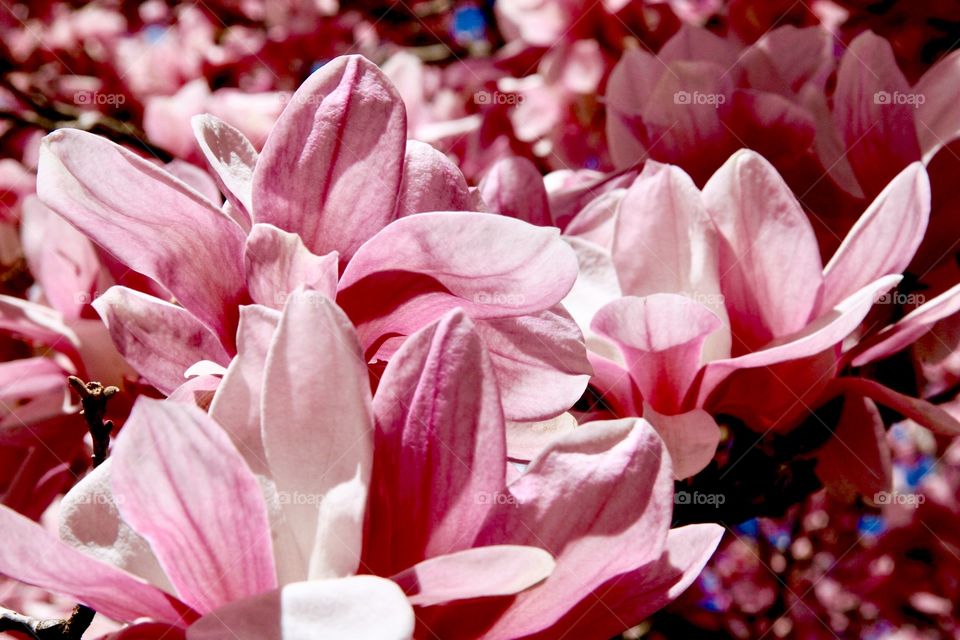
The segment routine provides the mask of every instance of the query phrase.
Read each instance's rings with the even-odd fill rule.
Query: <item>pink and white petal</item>
[[[725,529],[715,524],[698,524],[672,529],[669,533],[666,550],[660,558],[653,562],[611,579],[571,609],[560,621],[536,635],[530,636],[528,640],[546,640],[559,637],[612,637],[622,632],[624,626],[636,625],[677,598],[697,579],[721,540]],[[507,638],[509,632],[505,629],[503,635],[492,635],[491,638]]]
[[[903,395],[875,381],[856,377],[840,377],[831,384],[830,391],[835,394],[840,393],[855,394],[870,399],[899,413],[936,433],[952,436],[960,435],[960,423],[945,410],[924,400]]]
[[[718,105],[721,99],[726,103],[731,99],[733,80],[731,74],[725,73],[728,68],[714,61],[681,61],[670,63],[668,70],[662,74],[654,88],[642,114],[650,157],[659,161],[683,166],[697,184],[704,184],[719,165],[741,146],[721,120]],[[713,100],[693,100],[697,95],[712,96]]]
[[[298,235],[284,231],[268,224],[258,223],[253,226],[248,236],[244,250],[244,262],[248,289],[254,302],[277,310],[282,309],[288,296],[299,286],[315,290],[332,299],[336,293],[338,274],[338,257],[335,252],[322,256],[311,253]]]
[[[755,349],[772,339],[801,330],[811,319],[822,285],[822,264],[814,231],[806,215],[790,189],[770,163],[752,151],[738,151],[718,170],[704,188],[703,195],[708,211],[724,239],[719,248],[719,265],[721,285],[733,332],[743,343],[747,351]]]
[[[77,355],[76,349],[80,346],[80,341],[75,331],[65,322],[62,314],[46,305],[31,302],[14,296],[0,295],[0,330],[16,334],[24,339],[47,346],[72,356]]]
[[[213,115],[206,114],[194,116],[190,121],[199,147],[215,175],[221,190],[246,222],[243,228],[248,229],[251,223],[252,201],[252,186],[254,170],[259,156],[253,146],[243,133]]]
[[[859,367],[894,354],[910,346],[922,336],[932,330],[936,323],[960,312],[960,283],[912,311],[894,325],[887,327],[875,336],[866,340],[852,352],[852,364]]]
[[[591,410],[610,410],[615,418],[641,415],[643,410],[643,396],[636,383],[626,369],[619,363],[591,351],[587,354],[594,372],[587,391],[595,396],[593,400],[595,405]]]
[[[821,312],[830,309],[857,290],[880,277],[903,272],[910,263],[925,234],[930,212],[930,182],[922,163],[913,163],[901,172],[877,197],[852,228],[825,268],[823,294],[819,306]]]
[[[41,288],[48,303],[69,318],[78,318],[83,308],[92,298],[100,271],[100,264],[93,246],[87,238],[36,198],[32,196],[25,199],[22,204],[21,235],[24,256],[31,273]]]
[[[163,393],[168,394],[184,383],[186,370],[199,360],[211,360],[225,366],[231,359],[218,339],[211,331],[186,309],[134,290],[115,285],[94,301],[93,305],[108,328],[115,347],[138,373]]]
[[[506,452],[503,415],[493,365],[473,324],[461,311],[454,311],[409,338],[387,365],[373,402],[378,432],[372,495],[368,516],[368,542],[365,546],[364,564],[380,575],[389,575],[410,567],[425,558],[469,548],[486,515],[489,500],[504,486]]]
[[[290,500],[283,506],[303,560],[303,577],[313,579],[346,576],[356,572],[360,556],[363,520],[372,460],[373,420],[367,367],[350,321],[334,303],[318,292],[299,289],[289,297],[267,356],[262,395],[262,438],[269,469],[279,492],[292,496],[301,495],[307,499]]]
[[[0,547],[0,573],[32,585],[65,595],[95,609],[104,615],[119,621],[132,621],[145,617],[179,626],[185,626],[197,618],[197,613],[184,603],[130,574],[95,559],[62,543],[40,525],[0,504],[0,532],[5,542]]]
[[[586,241],[597,245],[607,251],[613,246],[618,209],[626,193],[626,189],[618,188],[604,193],[588,203],[571,219],[564,230],[565,238]]]
[[[627,168],[647,158],[647,147],[642,139],[645,131],[641,115],[653,89],[666,70],[665,64],[655,56],[639,48],[628,48],[612,70],[607,83],[607,92],[605,98],[607,106],[606,134],[613,163],[618,169]]]
[[[199,193],[210,202],[218,206],[222,201],[221,193],[217,183],[211,175],[199,167],[183,160],[175,159],[164,166],[165,170],[173,176]]]
[[[222,378],[222,374],[213,375],[204,373],[200,374],[195,373],[196,370],[204,368],[204,365],[211,365],[223,369],[220,365],[206,361],[200,361],[184,373],[189,379],[172,391],[167,397],[171,402],[179,402],[193,404],[205,411],[209,409],[210,404]]]
[[[108,140],[77,130],[61,129],[45,137],[40,153],[37,188],[41,200],[91,239],[134,270],[156,280],[174,294],[182,305],[193,313],[231,348],[237,317],[237,306],[245,300],[242,262],[243,230],[201,195],[160,168]]]
[[[529,159],[516,156],[511,156],[498,161],[491,166],[479,185],[480,194],[489,211],[517,218],[539,226],[549,226],[553,225],[546,191],[541,174]]]
[[[708,336],[722,327],[722,321],[709,309],[686,296],[664,293],[642,298],[627,296],[609,304],[598,312],[592,323],[593,330],[615,342],[622,352],[628,369],[647,403],[659,412],[673,414],[681,411],[681,406],[701,366],[703,347]]]
[[[528,422],[506,422],[506,438],[507,456],[512,461],[528,462],[538,455],[553,439],[578,428],[577,422],[573,415],[565,412],[557,417],[542,421]]]
[[[253,219],[299,234],[309,250],[321,255],[337,250],[342,260],[349,260],[362,243],[389,223],[394,218],[402,175],[406,133],[406,119],[402,99],[385,75],[371,62],[359,55],[338,57],[311,75],[292,97],[269,136],[257,162],[253,177]]]
[[[473,199],[465,179],[459,168],[444,154],[428,144],[410,139],[406,144],[403,174],[398,196],[396,216],[400,217],[419,212],[472,210]]]
[[[431,557],[391,577],[405,592],[411,604],[415,606],[431,606],[458,600],[497,596],[515,595],[539,583],[549,576],[556,565],[551,555],[542,549],[530,546],[504,545],[494,545],[467,549],[449,554]]]
[[[840,418],[834,430],[834,437],[818,452],[816,472],[830,494],[851,504],[859,494],[872,502],[876,493],[892,490],[892,471],[890,447],[886,444],[886,432],[883,420],[873,401],[863,396],[848,394],[844,396],[844,403]]]
[[[238,353],[231,362],[215,394],[210,407],[210,416],[228,433],[238,450],[255,474],[266,476],[270,475],[262,440],[261,425],[261,400],[264,387],[264,372],[268,351],[280,319],[280,313],[267,307],[259,305],[241,306],[237,342]]]
[[[656,293],[681,293],[693,298],[710,309],[725,325],[729,325],[728,314],[721,291],[719,267],[719,235],[707,211],[700,193],[689,176],[677,167],[648,162],[643,172],[628,190],[619,207],[612,252],[622,290],[629,295],[644,296]],[[731,339],[728,331],[718,331],[708,338],[707,351],[710,359],[729,356]]]
[[[673,472],[662,442],[650,425],[640,418],[586,424],[552,443],[507,490],[507,495],[496,501],[474,546],[489,544],[513,544],[538,546],[553,554],[557,566],[544,583],[519,595],[488,631],[490,637],[520,637],[539,632],[561,619],[571,607],[614,577],[655,560],[665,549],[672,511]],[[570,518],[571,504],[591,517]],[[599,555],[609,560],[597,564]]]
[[[800,332],[777,341],[760,350],[738,357],[706,363],[699,387],[697,406],[702,406],[711,392],[728,376],[738,369],[757,369],[817,355],[838,345],[859,326],[879,296],[894,287],[901,280],[901,276],[891,275],[880,279],[865,287],[839,304],[832,312],[823,316]]]
[[[960,53],[955,51],[941,59],[924,74],[913,89],[914,95],[922,96],[923,100],[917,104],[916,121],[916,129],[925,164],[930,162],[937,152],[960,135],[960,112],[957,108],[955,94],[949,90],[952,80],[960,70]]]
[[[578,276],[573,288],[563,300],[563,305],[580,327],[589,350],[615,360],[620,358],[619,349],[607,339],[594,333],[591,327],[592,320],[602,307],[622,296],[615,267],[608,251],[594,243],[574,237],[564,237],[566,241],[576,253],[579,267]]]
[[[518,220],[488,213],[435,212],[412,215],[395,221],[363,245],[348,265],[340,281],[338,299],[357,326],[365,348],[387,333],[409,335],[455,307],[461,307],[474,318],[491,318],[516,316],[538,312],[553,306],[567,294],[576,279],[576,256],[560,238],[557,230],[533,226]]]
[[[657,431],[664,442],[670,457],[676,479],[684,479],[692,476],[705,468],[713,459],[720,441],[720,429],[711,415],[702,409],[695,409],[681,414],[663,415],[658,413],[651,407],[645,405],[643,416]]]
[[[414,612],[402,590],[393,581],[373,576],[363,575],[341,578],[288,584],[278,590],[229,604],[201,618],[187,629],[187,640],[340,640],[346,638],[354,640],[410,640],[413,636],[415,621]]]
[[[906,166],[922,158],[915,121],[917,112],[915,106],[904,100],[913,93],[903,74],[897,65],[891,43],[868,30],[853,40],[840,62],[834,99],[834,116],[847,148],[847,155],[857,177],[868,196],[879,192]]]
[[[89,556],[130,573],[172,594],[174,590],[147,541],[122,520],[112,490],[112,459],[108,459],[78,482],[61,500],[59,534],[63,542]]]
[[[277,583],[267,511],[257,480],[223,430],[208,415],[194,405],[155,400],[139,397],[114,445],[112,469],[112,489],[121,518],[148,541],[164,571],[182,599],[203,614],[226,603],[276,588]]]
[[[512,318],[478,320],[475,327],[489,353],[498,385],[500,389],[505,417],[510,420],[540,420],[553,417],[570,408],[582,395],[592,373],[580,329],[561,305],[535,314]]]
[[[653,293],[720,293],[717,261],[717,232],[704,205],[700,192],[687,174],[677,167],[648,162],[644,171],[629,188],[619,206],[612,254],[624,294],[641,296]]]

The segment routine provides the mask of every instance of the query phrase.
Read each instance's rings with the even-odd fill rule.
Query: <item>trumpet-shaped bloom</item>
[[[838,376],[851,358],[855,364],[893,352],[923,324],[928,327],[951,300],[940,300],[870,341],[854,335],[872,307],[900,278],[922,239],[929,214],[929,182],[919,162],[902,171],[871,204],[825,267],[822,263],[810,221],[776,170],[756,152],[742,151],[731,157],[700,192],[690,177],[678,168],[650,163],[616,206],[607,248],[577,239],[583,272],[569,304],[578,318],[589,325],[597,387],[608,393],[617,413],[634,416],[651,409],[680,467],[692,473],[711,460],[709,419],[697,411],[738,416],[757,431],[789,431],[812,406],[840,392]],[[916,401],[858,384],[855,390],[900,410],[917,412]],[[956,430],[951,420],[927,413],[927,424],[949,432]]]
[[[405,110],[397,92],[378,68],[360,56],[346,56],[330,62],[311,76],[290,100],[259,154],[240,132],[209,115],[194,120],[199,144],[227,199],[222,208],[168,172],[104,139],[78,131],[61,130],[46,137],[41,153],[37,191],[45,203],[128,267],[152,279],[168,292],[167,300],[121,287],[112,288],[94,302],[122,353],[147,380],[167,394],[183,383],[183,370],[201,359],[225,366],[236,349],[235,338],[240,306],[252,302],[275,308],[301,283],[335,298],[357,327],[366,357],[388,359],[402,339],[454,307],[462,307],[482,325],[505,391],[507,411],[514,419],[531,420],[557,415],[581,395],[590,371],[575,324],[558,304],[576,279],[576,259],[555,232],[505,217],[462,210],[473,200],[459,171],[440,153],[418,142],[406,143]]]
[[[359,575],[364,518],[370,485],[374,428],[368,375],[356,334],[342,311],[318,292],[297,290],[291,296],[282,313],[257,306],[243,307],[239,352],[215,396],[209,416],[193,404],[140,398],[116,442],[112,457],[80,482],[64,499],[60,542],[12,510],[0,510],[0,526],[9,542],[0,553],[0,571],[17,579],[68,595],[123,623],[145,618],[186,631],[187,638],[411,637],[414,621],[410,602],[437,605],[457,599],[512,595],[546,578],[554,564],[545,550],[517,543],[432,554],[427,562],[403,566],[395,580]]]

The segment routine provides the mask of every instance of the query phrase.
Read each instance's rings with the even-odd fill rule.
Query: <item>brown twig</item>
[[[68,381],[72,389],[79,395],[82,407],[82,414],[86,422],[93,441],[93,466],[97,467],[104,462],[109,454],[110,435],[114,426],[112,421],[104,419],[107,401],[120,390],[114,386],[104,386],[99,382],[93,381],[85,383],[76,376],[69,376]]]
[[[0,608],[0,632],[17,632],[25,634],[35,640],[81,640],[84,633],[89,627],[92,622],[95,612],[91,609],[82,605],[77,605],[69,618],[60,620],[41,620],[20,614],[7,609]]]

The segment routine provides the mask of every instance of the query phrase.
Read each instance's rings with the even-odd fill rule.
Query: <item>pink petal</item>
[[[282,309],[287,298],[298,286],[316,290],[330,298],[335,297],[338,275],[338,257],[336,253],[319,256],[313,254],[306,248],[298,235],[286,232],[268,224],[255,224],[247,238],[244,254],[244,261],[248,286],[251,297],[255,302],[277,310]]]
[[[398,219],[362,246],[348,265],[340,281],[338,300],[356,324],[364,346],[368,347],[385,334],[409,335],[455,307],[461,307],[475,318],[511,317],[538,312],[553,306],[570,290],[576,278],[576,257],[554,229],[533,226],[515,219],[484,213],[456,213],[440,212],[419,214]]]
[[[63,594],[94,608],[106,616],[121,621],[131,621],[143,617],[176,625],[185,625],[198,615],[182,602],[134,576],[92,558],[61,543],[39,525],[0,504],[0,530],[5,543],[0,546],[0,573],[35,586]]]
[[[960,435],[960,423],[945,410],[924,400],[909,397],[892,390],[877,382],[861,378],[846,377],[836,379],[831,386],[831,391],[835,393],[844,393],[860,395],[896,411],[908,418],[937,433],[952,436]]]
[[[221,194],[216,182],[204,169],[183,160],[175,159],[164,166],[165,170],[170,174],[199,193],[210,202],[218,206],[222,201]]]
[[[131,268],[159,282],[173,293],[181,304],[217,333],[225,345],[232,346],[238,306],[245,300],[241,254],[244,238],[242,229],[199,194],[156,166],[107,140],[78,130],[62,129],[47,136],[41,148],[38,175],[38,196],[51,208]]]
[[[645,132],[642,115],[654,87],[667,69],[663,62],[655,56],[639,48],[626,50],[612,70],[607,83],[607,92],[605,98],[607,105],[606,136],[612,161],[617,168],[627,168],[646,159],[648,150],[642,139]]]
[[[915,122],[917,109],[904,101],[914,94],[897,65],[891,45],[886,39],[868,31],[858,36],[850,45],[840,63],[834,100],[835,119],[848,148],[848,157],[858,179],[868,195],[879,193],[903,168],[922,157]]]
[[[595,373],[590,382],[589,391],[595,392],[596,397],[595,401],[598,409],[609,408],[614,417],[624,417],[641,415],[643,411],[643,396],[629,372],[615,362],[592,351],[587,354]]]
[[[148,540],[162,568],[182,598],[203,613],[226,603],[276,588],[276,581],[269,524],[265,505],[256,479],[223,430],[195,405],[139,398],[115,443],[113,458],[113,491],[121,517],[138,533]]]
[[[643,111],[643,120],[650,157],[659,161],[683,166],[697,184],[703,184],[718,166],[741,145],[724,125],[720,117],[719,101],[730,102],[733,85],[732,76],[724,72],[728,69],[715,62],[702,61],[694,62],[672,62],[668,71],[662,74]]]
[[[940,60],[929,69],[914,87],[914,95],[923,96],[923,103],[918,105],[916,114],[917,132],[924,163],[929,163],[937,152],[960,135],[960,112],[957,108],[956,97],[950,87],[960,68],[960,53],[954,51]]]
[[[720,441],[720,429],[711,415],[700,409],[695,409],[685,413],[673,415],[661,415],[648,406],[644,406],[643,416],[652,425],[663,440],[669,454],[676,479],[684,479],[692,476],[705,468],[713,459]]]
[[[24,255],[30,270],[49,304],[69,318],[78,318],[84,306],[91,301],[100,271],[100,264],[93,246],[89,240],[62,218],[54,213],[35,197],[24,199],[22,211],[21,234]]]
[[[592,372],[579,328],[562,306],[557,306],[533,315],[478,321],[475,327],[490,355],[498,385],[501,390],[504,415],[511,420],[538,420],[553,417],[569,408],[582,396]]]
[[[375,640],[409,640],[413,635],[415,620],[413,611],[401,589],[390,580],[364,575],[335,579],[286,584],[282,589],[228,604],[200,619],[187,629],[187,640]]]
[[[796,332],[806,326],[819,296],[822,282],[819,248],[810,222],[789,188],[770,163],[752,151],[739,151],[722,166],[704,187],[703,196],[713,220],[726,242],[721,243],[719,264],[722,290],[734,335],[739,339],[734,345],[751,351],[773,338]]]
[[[891,491],[892,475],[890,447],[886,444],[886,432],[883,420],[875,404],[870,399],[850,394],[844,396],[842,413],[834,431],[834,436],[817,454],[817,474],[831,494],[851,503],[859,495],[872,501],[876,492]]]
[[[480,195],[490,211],[517,218],[535,225],[549,226],[553,224],[546,192],[541,174],[529,159],[516,156],[511,156],[500,160],[491,167],[479,185]]]
[[[553,571],[555,564],[551,555],[538,547],[505,545],[495,545],[468,549],[427,559],[392,577],[405,591],[411,604],[418,606],[431,606],[457,600],[487,597],[512,595],[521,592],[544,580]]]
[[[262,406],[262,433],[264,450],[278,491],[288,497],[283,510],[294,532],[303,563],[303,576],[312,579],[349,575],[357,571],[372,455],[373,423],[367,368],[350,321],[334,303],[316,291],[297,290],[289,297],[266,361]]]
[[[430,145],[410,139],[406,144],[406,149],[403,170],[403,176],[398,196],[396,215],[399,217],[421,212],[471,210],[472,197],[465,179],[459,168],[445,155]]]
[[[832,34],[825,29],[818,27],[797,28],[791,24],[776,28],[765,35],[755,45],[765,52],[792,91],[798,92],[809,83],[822,89],[835,65]]]
[[[115,286],[94,301],[93,305],[109,329],[116,348],[148,382],[167,395],[185,382],[185,371],[199,360],[211,360],[226,365],[230,359],[217,337],[186,309],[125,287]]]
[[[700,367],[704,342],[711,333],[721,328],[722,321],[707,308],[684,296],[672,294],[655,294],[645,298],[625,297],[611,303],[599,311],[593,321],[592,328],[597,332],[608,337],[620,347],[631,375],[647,402],[659,412],[671,414],[680,412],[682,403]]]
[[[261,399],[264,383],[264,371],[268,350],[280,319],[280,313],[258,304],[241,307],[237,341],[238,353],[231,362],[217,390],[210,407],[210,415],[229,435],[240,453],[254,472],[259,475],[269,475],[261,434]]]
[[[402,100],[390,82],[374,64],[359,55],[338,57],[314,73],[294,94],[267,140],[253,174],[253,214],[255,222],[266,222],[300,235],[309,250],[320,256],[336,250],[344,261],[349,259],[362,243],[393,219],[401,182],[406,134],[406,120]]]
[[[892,288],[901,280],[901,276],[887,276],[865,287],[836,307],[834,311],[822,317],[799,333],[772,344],[766,348],[738,357],[710,362],[705,367],[699,389],[698,406],[702,406],[708,396],[729,374],[741,369],[758,369],[814,356],[839,345],[843,339],[855,330],[867,315],[878,296]]]
[[[68,492],[61,501],[59,535],[63,542],[89,556],[125,571],[169,592],[174,591],[151,549],[148,542],[121,519],[112,488],[112,459],[109,459],[89,473]]]
[[[504,422],[492,363],[472,322],[461,311],[453,311],[408,339],[387,366],[373,402],[378,434],[373,485],[377,491],[371,501],[365,562],[376,573],[388,575],[407,568],[425,558],[468,548],[482,523],[489,503],[503,486],[505,462]]]
[[[653,293],[719,293],[719,280],[717,270],[717,232],[703,203],[699,190],[687,174],[677,167],[648,162],[644,171],[632,184],[620,204],[612,253],[622,288],[626,295],[644,296]]]
[[[490,637],[521,637],[543,630],[561,618],[573,606],[611,578],[656,560],[664,549],[672,511],[673,473],[658,436],[646,421],[632,419],[586,424],[552,443],[508,489],[506,499],[496,501],[475,546],[487,544],[514,544],[540,546],[556,557],[556,568],[543,584],[520,594],[488,631]],[[571,505],[590,517],[570,518]]]
[[[930,214],[930,184],[925,170],[920,163],[913,163],[901,172],[877,197],[850,231],[824,270],[824,286],[820,309],[830,309],[846,297],[867,284],[885,275],[901,273],[907,268],[924,236]]]
[[[713,524],[701,524],[672,529],[669,533],[667,548],[659,559],[608,581],[574,607],[557,623],[541,633],[530,637],[530,640],[545,640],[561,637],[613,637],[628,627],[637,624],[681,595],[698,577],[720,542],[725,529]]]
[[[556,417],[545,421],[527,422],[507,422],[506,427],[506,435],[507,457],[514,461],[528,462],[538,455],[554,438],[578,428],[577,420],[569,413],[564,413]]]
[[[215,176],[221,190],[241,215],[241,220],[245,220],[246,224],[240,224],[247,230],[250,226],[250,214],[252,210],[252,182],[258,155],[253,146],[243,133],[213,115],[205,114],[192,117],[191,123],[199,146]]]
[[[863,342],[852,353],[852,364],[857,367],[865,365],[898,352],[913,344],[922,336],[932,330],[936,323],[953,315],[960,311],[960,283],[942,294],[915,309],[895,324],[886,328],[874,337]]]

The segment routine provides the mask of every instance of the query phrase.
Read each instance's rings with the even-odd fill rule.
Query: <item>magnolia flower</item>
[[[850,362],[858,366],[898,350],[917,336],[915,331],[952,307],[954,295],[932,301],[897,325],[875,332],[871,326],[855,335],[874,303],[897,283],[923,237],[929,213],[929,183],[919,162],[906,168],[871,204],[825,267],[822,263],[811,223],[776,170],[757,153],[740,150],[700,190],[680,168],[650,163],[628,189],[605,207],[606,217],[593,242],[570,238],[581,257],[581,278],[567,302],[581,325],[589,328],[588,343],[595,372],[592,382],[619,415],[648,415],[663,435],[683,476],[699,471],[712,457],[718,435],[709,415],[732,414],[759,432],[792,430],[811,409],[839,394],[876,400],[945,433],[958,433],[957,424],[942,411],[862,378],[839,376]],[[875,452],[878,446],[875,432],[851,427]],[[845,419],[872,425],[852,402]],[[866,415],[876,414],[868,400]]]
[[[115,443],[112,457],[86,477],[63,498],[60,542],[27,518],[0,508],[0,529],[8,542],[0,552],[0,571],[19,580],[68,595],[123,623],[146,618],[189,638],[408,638],[414,631],[413,603],[440,604],[454,600],[512,595],[544,579],[554,567],[551,557],[542,549],[521,544],[481,545],[431,554],[425,561],[403,566],[393,580],[360,574],[365,506],[371,480],[374,417],[367,371],[356,333],[343,312],[318,292],[295,290],[282,313],[256,305],[243,307],[239,343],[242,348],[214,397],[209,415],[192,404],[140,398]]]
[[[165,170],[104,139],[78,131],[61,130],[46,137],[41,153],[37,191],[43,201],[125,265],[159,283],[177,304],[124,287],[113,287],[94,302],[123,356],[152,384],[167,394],[182,384],[184,372],[200,360],[225,366],[236,351],[235,338],[240,306],[252,302],[279,309],[293,288],[303,284],[335,298],[356,326],[366,358],[388,359],[405,337],[457,306],[472,316],[492,353],[511,419],[534,420],[556,416],[580,397],[589,373],[578,328],[558,303],[576,280],[576,258],[553,231],[504,217],[468,211],[473,199],[460,172],[440,153],[421,143],[407,143],[403,103],[379,69],[360,56],[338,58],[317,71],[293,96],[259,154],[240,132],[210,116],[195,119],[197,138],[228,200],[222,209]]]
[[[637,623],[682,593],[698,574],[720,540],[723,529],[714,525],[698,525],[670,530],[673,489],[671,462],[658,435],[642,418],[585,424],[550,441],[519,476],[506,465],[505,427],[493,364],[473,323],[460,311],[452,311],[436,324],[422,330],[407,341],[386,368],[373,402],[376,426],[371,495],[362,564],[379,575],[391,575],[405,567],[429,564],[431,556],[491,545],[530,545],[544,548],[556,557],[556,567],[543,583],[513,597],[440,606],[424,594],[412,597],[424,637],[540,638],[612,636]],[[426,584],[422,577],[402,573],[401,583]],[[472,580],[469,573],[446,588]]]

